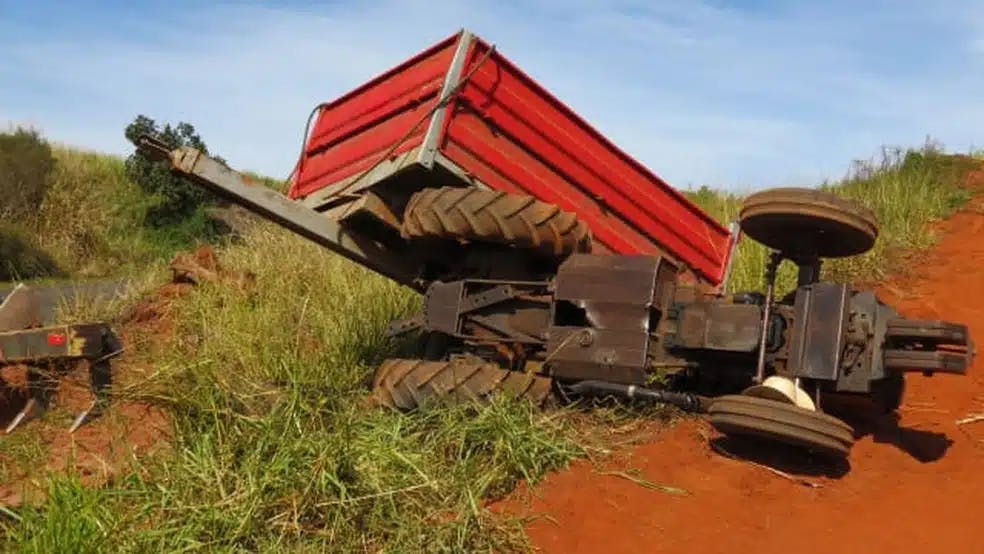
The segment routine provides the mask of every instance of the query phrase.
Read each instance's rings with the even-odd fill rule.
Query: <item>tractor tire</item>
[[[484,403],[499,393],[527,399],[538,407],[546,405],[552,394],[551,379],[538,375],[506,370],[493,363],[476,358],[459,359],[449,361],[431,361],[411,359],[388,359],[380,366],[373,379],[371,403],[378,406],[386,406],[409,411],[437,402],[456,404],[473,402]]]
[[[743,232],[756,241],[770,248],[795,257],[844,257],[862,254],[872,248],[878,236],[878,223],[874,214],[863,206],[825,191],[800,188],[777,188],[755,193],[746,198],[739,215],[740,226]]]
[[[742,395],[728,395],[714,399],[708,411],[711,423],[717,430],[727,435],[748,436],[762,438],[804,448],[822,455],[838,458],[847,457],[854,440],[854,431],[848,424],[830,415],[805,409],[778,401]]]
[[[546,255],[562,258],[576,252],[590,252],[591,236],[588,226],[572,213],[563,211],[557,206],[537,200],[533,197],[471,187],[466,188],[444,187],[423,189],[412,196],[404,212],[402,235],[408,239],[433,238],[490,242],[534,250]]]

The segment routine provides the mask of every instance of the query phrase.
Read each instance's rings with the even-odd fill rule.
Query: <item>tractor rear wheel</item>
[[[713,400],[709,410],[711,424],[719,431],[727,435],[752,436],[801,447],[830,457],[846,457],[854,441],[854,430],[846,423],[830,415],[805,409],[779,401],[743,395],[726,395]]]
[[[464,188],[445,187],[441,188],[425,188],[412,196],[404,212],[402,233],[405,238],[434,238],[491,242],[535,250],[547,255],[561,258],[576,252],[590,251],[591,237],[588,226],[572,213],[564,211],[555,205],[540,201],[533,197],[471,187]]]
[[[412,410],[434,402],[459,403],[475,402],[484,403],[496,395],[503,394],[527,399],[539,407],[545,405],[552,395],[551,379],[543,376],[504,369],[493,363],[477,358],[457,358],[450,361],[434,361],[411,359],[389,359],[382,364],[374,376],[371,399],[374,404],[393,407],[402,410]]]

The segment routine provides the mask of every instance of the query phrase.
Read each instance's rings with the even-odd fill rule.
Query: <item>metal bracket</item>
[[[829,381],[836,381],[840,374],[841,359],[845,338],[844,333],[850,311],[849,292],[846,285],[833,283],[817,283],[799,288],[796,294],[794,318],[787,369],[793,377]]]
[[[486,316],[472,315],[465,315],[464,318],[473,322],[479,325],[502,335],[504,340],[520,343],[529,344],[543,344],[543,340],[537,338],[499,324]],[[459,335],[460,338],[479,339],[482,337],[475,337]]]
[[[510,285],[500,285],[488,290],[467,296],[460,301],[459,308],[459,313],[464,314],[489,306],[515,298],[522,293]]]
[[[450,63],[439,97],[438,103],[447,102],[449,96],[457,87],[463,71],[468,52],[474,41],[474,34],[466,29],[462,29],[457,47]],[[417,160],[419,164],[428,169],[433,167],[438,148],[439,141],[447,111],[446,106],[434,111],[422,142],[422,147]]]
[[[394,338],[422,328],[425,324],[424,316],[420,314],[410,318],[392,321],[387,327],[385,334],[386,338]]]
[[[27,365],[28,397],[27,402],[3,430],[8,435],[24,422],[41,416],[47,408],[54,389],[47,382],[52,378],[45,375],[48,371],[38,368],[43,364],[57,370],[52,365],[82,359],[88,360],[91,385],[94,397],[90,405],[75,417],[68,432],[73,433],[87,420],[99,415],[109,402],[108,389],[112,380],[109,359],[123,352],[118,339],[105,323],[63,325],[0,333],[0,363],[18,363]]]

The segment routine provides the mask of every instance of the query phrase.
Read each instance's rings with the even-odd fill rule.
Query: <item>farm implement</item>
[[[119,342],[107,324],[101,322],[64,325],[42,325],[39,291],[21,284],[4,297],[0,309],[0,366],[23,366],[26,377],[26,395],[17,395],[6,381],[0,382],[6,397],[5,411],[21,406],[7,424],[4,432],[9,434],[26,421],[39,416],[47,409],[61,376],[77,364],[81,363],[87,366],[94,400],[73,419],[69,432],[74,432],[90,418],[98,416],[108,403],[108,388],[111,383],[110,359],[119,351]]]
[[[954,323],[905,319],[870,292],[820,279],[822,260],[864,254],[877,241],[878,225],[870,211],[823,191],[790,188],[767,190],[747,197],[737,222],[727,229],[618,148],[483,40],[464,30],[340,98],[317,106],[286,195],[261,185],[191,147],[173,148],[151,136],[139,139],[140,154],[168,164],[172,172],[424,295],[422,314],[390,324],[390,335],[417,335],[420,347],[417,357],[384,361],[373,379],[372,398],[379,404],[409,411],[442,401],[480,402],[501,393],[525,397],[538,405],[601,396],[670,404],[707,415],[713,426],[725,434],[771,439],[830,456],[847,456],[856,436],[850,424],[824,410],[844,397],[885,412],[899,408],[906,372],[965,374],[974,352],[966,326]],[[727,281],[736,245],[743,234],[769,248],[765,292],[728,292]],[[797,288],[781,297],[776,291],[776,271],[784,260],[798,266]]]

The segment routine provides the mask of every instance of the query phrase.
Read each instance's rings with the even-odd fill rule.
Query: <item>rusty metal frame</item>
[[[552,285],[546,281],[511,281],[484,279],[465,279],[444,283],[432,283],[425,294],[423,319],[419,320],[415,318],[398,322],[389,329],[394,334],[402,334],[422,327],[460,339],[473,340],[483,340],[487,338],[464,333],[462,329],[466,322],[477,325],[498,335],[498,340],[506,342],[532,345],[543,344],[543,340],[495,321],[491,318],[476,312],[489,307],[526,297],[530,290],[547,290]],[[470,291],[469,287],[474,285],[490,285],[490,288],[477,292]]]

